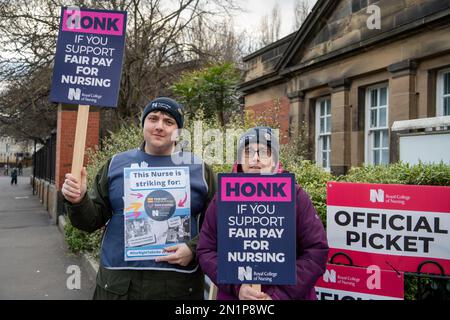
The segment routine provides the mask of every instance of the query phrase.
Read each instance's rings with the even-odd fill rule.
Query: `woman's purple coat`
[[[296,216],[297,232],[296,236],[297,242],[297,285],[262,285],[262,291],[270,295],[272,299],[283,300],[294,299],[316,300],[316,296],[314,286],[319,277],[324,273],[329,250],[326,235],[323,225],[307,193],[300,187],[296,184]],[[217,197],[217,193],[209,205],[201,230],[199,242],[197,248],[197,254],[200,265],[203,270],[213,282],[217,284]],[[219,285],[217,299],[220,300],[231,300],[238,299],[240,285]]]

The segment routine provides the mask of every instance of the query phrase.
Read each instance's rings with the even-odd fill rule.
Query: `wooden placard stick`
[[[81,177],[81,171],[83,166],[85,150],[86,139],[90,105],[79,105],[78,108],[75,138],[73,153],[71,173],[73,175],[80,181]]]
[[[251,287],[256,290],[256,291],[261,292],[261,284],[251,284]]]

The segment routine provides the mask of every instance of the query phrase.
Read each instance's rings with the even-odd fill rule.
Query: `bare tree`
[[[281,12],[280,8],[278,4],[275,4],[271,12],[271,36],[274,42],[280,38],[281,22]]]
[[[260,47],[265,46],[276,41],[280,38],[281,22],[281,11],[279,5],[275,4],[271,12],[270,16],[267,14],[261,18],[259,29],[260,35],[259,33],[259,37]]]
[[[45,138],[56,127],[56,108],[48,103],[49,87],[47,83],[51,77],[51,69],[46,68],[34,73],[30,78],[17,79],[13,81],[9,82],[5,90],[0,96],[0,135],[7,135],[22,139],[36,140],[43,144]]]
[[[233,0],[115,0],[111,1],[91,0],[80,0],[71,2],[72,5],[103,9],[121,10],[128,11],[126,44],[120,90],[118,108],[108,113],[118,122],[124,119],[138,121],[143,105],[155,96],[167,93],[169,84],[181,74],[180,69],[199,67],[196,61],[206,54],[202,51],[211,50],[208,46],[198,47],[188,42],[188,34],[193,31],[192,26],[200,20],[207,21],[209,17],[220,14],[229,15],[238,9]],[[66,1],[60,0],[18,0],[14,1],[0,1],[0,81],[5,88],[0,94],[0,123],[12,133],[45,137],[48,133],[43,133],[45,127],[32,126],[24,132],[24,121],[32,120],[34,115],[37,120],[41,116],[49,117],[48,122],[50,127],[54,125],[56,117],[56,106],[48,102],[51,81],[51,73],[55,51],[60,17],[60,7]],[[237,41],[230,36],[225,38],[224,43]],[[35,102],[35,97],[40,97],[39,103]]]
[[[294,32],[300,29],[301,26],[306,19],[310,11],[309,5],[307,0],[296,0],[294,6],[294,23],[293,30]]]
[[[224,18],[220,21],[211,21],[204,17],[200,17],[191,27],[188,33],[186,33],[186,42],[190,48],[190,56],[189,60],[199,59],[202,64],[226,62],[233,62],[237,65],[241,63],[240,59],[245,52],[245,42],[244,38],[245,34],[236,32],[234,26],[233,19],[228,17]]]

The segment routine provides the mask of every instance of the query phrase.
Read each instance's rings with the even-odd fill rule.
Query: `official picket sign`
[[[225,284],[252,283],[257,284],[296,284],[296,250],[295,195],[294,174],[280,174],[268,176],[263,176],[255,174],[219,174],[218,225],[218,275],[218,283]]]
[[[127,13],[123,11],[110,11],[62,7],[60,25],[54,67],[50,100],[54,102],[83,105],[116,107],[118,98],[125,41]]]
[[[351,258],[353,265],[362,266],[378,265],[383,269],[396,270],[408,272],[418,272],[419,266],[428,260],[434,263],[425,263],[421,272],[450,275],[450,187],[343,183],[329,182],[327,188],[327,234],[330,247],[329,258],[339,252],[347,254]],[[348,263],[348,261],[339,256],[340,262]]]
[[[325,273],[316,283],[315,288],[318,300],[404,300],[404,274],[399,272],[384,270],[375,265],[368,268],[363,268],[339,265],[328,264]]]

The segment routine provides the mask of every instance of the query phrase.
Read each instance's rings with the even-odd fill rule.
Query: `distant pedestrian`
[[[16,186],[17,184],[17,177],[18,173],[17,168],[13,168],[11,172],[11,185],[15,184]]]
[[[23,166],[21,161],[18,165],[18,175],[21,176],[22,174],[22,172]]]

